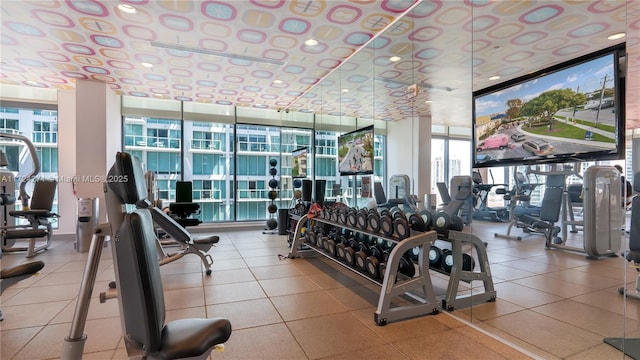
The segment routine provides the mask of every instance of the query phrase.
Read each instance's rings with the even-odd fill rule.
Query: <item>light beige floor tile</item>
[[[22,349],[37,333],[43,329],[43,327],[27,327],[18,329],[8,330],[3,329],[0,332],[0,358],[5,359],[12,359],[20,349]]]
[[[270,279],[290,277],[304,275],[297,268],[292,265],[286,264],[281,265],[266,266],[251,268],[251,270],[257,280],[261,280]]]
[[[374,333],[370,328],[353,316],[348,313],[341,313],[294,321],[286,323],[304,351],[310,359],[316,359],[381,345],[385,343],[384,339]]]
[[[181,261],[184,259],[180,259],[180,260],[168,263],[160,267],[161,273],[163,276],[168,275],[182,274],[197,273],[204,273],[204,268],[201,262],[197,262]],[[215,267],[216,263],[215,261],[212,269]],[[234,261],[232,260],[226,260],[229,261]]]
[[[276,258],[278,254],[285,255],[288,253],[288,249],[285,245],[284,247],[276,248],[251,249],[241,250],[241,254],[243,258],[259,257],[272,256]]]
[[[621,352],[615,348],[605,343],[603,343],[574,355],[568,357],[567,360],[596,360],[609,359],[632,360],[632,357],[626,356]]]
[[[58,301],[71,300],[75,299],[77,297],[79,290],[79,284],[65,284],[65,285],[30,287],[21,291],[10,299],[3,301],[3,306],[20,305],[40,303],[46,303]]]
[[[95,290],[93,296],[91,299],[87,316],[88,319],[95,319],[111,317],[116,317],[120,315],[119,304],[117,298],[110,299],[104,303],[99,303],[99,295]],[[76,304],[76,300],[73,300],[60,312],[50,321],[54,324],[68,322],[72,321],[74,315]]]
[[[238,301],[257,299],[266,297],[265,293],[258,282],[254,281],[238,283],[207,286],[204,288],[206,303],[208,305]]]
[[[222,270],[243,269],[247,268],[245,262],[240,259],[233,259],[217,260],[214,258],[213,264],[211,268],[214,272]]]
[[[356,359],[379,360],[406,360],[410,359],[392,345],[390,344],[374,346],[369,348],[361,349],[341,354],[332,355],[321,359],[323,360],[352,360]]]
[[[203,287],[203,275],[199,273],[191,273],[189,274],[178,274],[166,275],[162,276],[162,281],[164,291],[171,290],[182,289],[194,287]]]
[[[222,360],[240,359],[245,360],[303,360],[308,359],[292,334],[285,324],[274,324],[253,328],[241,329],[237,331],[233,331],[229,341],[225,343],[225,352],[213,354],[215,359]]]
[[[242,301],[212,305],[207,305],[206,310],[209,317],[223,317],[229,319],[232,325],[234,332],[241,329],[279,323],[284,321],[274,306],[269,299],[261,299]]]
[[[549,273],[544,275],[546,276],[559,279],[571,283],[589,287],[595,289],[601,289],[608,288],[612,286],[612,282],[610,278],[601,276],[591,273],[579,270],[578,268],[572,268],[566,270]]]
[[[243,269],[219,270],[214,271],[211,275],[203,277],[203,283],[205,286],[234,283],[241,282],[254,281],[255,279],[252,272],[247,268],[241,268]]]
[[[307,275],[314,274],[329,274],[333,273],[337,271],[335,267],[331,266],[325,262],[321,259],[317,258],[303,258],[297,259],[290,260],[290,263],[295,266],[303,273]]]
[[[516,269],[502,265],[502,263],[497,264],[491,264],[491,272],[493,277],[495,278],[507,280],[514,280],[528,277],[538,275],[528,271]]]
[[[285,321],[289,321],[337,313],[346,312],[346,308],[323,291],[310,292],[274,297],[270,298],[277,310]]]
[[[341,272],[333,272],[331,273],[315,273],[307,275],[308,279],[309,278],[321,288],[326,290],[327,289],[333,289],[343,287],[347,287],[356,286],[360,284],[356,279]]]
[[[350,310],[356,310],[373,307],[377,306],[380,293],[379,291],[375,291],[370,288],[363,285],[359,285],[346,288],[344,287],[327,290],[326,292],[330,295],[347,309]]]
[[[446,331],[452,329],[442,321],[440,321],[436,318],[447,316],[443,314],[432,315],[428,314],[415,318],[389,323],[384,326],[377,326],[374,321],[373,313],[368,309],[355,311],[352,314],[370,328],[387,342],[393,342],[414,337],[421,337]]]
[[[115,350],[109,350],[105,351],[87,353],[84,353],[82,357],[83,360],[103,360],[112,359],[115,354]]]
[[[458,332],[465,338],[461,341],[469,341],[466,339],[472,340],[478,343],[492,351],[510,360],[523,359],[532,359],[532,357],[521,352],[515,349],[513,346],[505,344],[505,341],[496,340],[477,330],[467,326],[457,327],[454,330]]]
[[[513,283],[525,286],[545,292],[566,298],[568,298],[584,294],[595,291],[592,288],[577,284],[542,275],[539,275],[526,278],[514,280]]]
[[[319,286],[315,284],[312,280],[305,276],[294,277],[275,279],[268,279],[259,281],[266,294],[270,297],[286,295],[320,290]]]
[[[517,305],[525,308],[529,308],[557,301],[560,301],[564,299],[562,297],[534,289],[510,282],[496,284],[495,286],[498,296],[503,299]]]
[[[637,302],[629,301],[632,299],[627,299],[627,304],[631,306],[625,306],[625,297],[624,297],[618,293],[617,287],[609,288],[583,295],[574,297],[570,300],[586,304],[616,313],[635,320],[640,320],[640,307]]]
[[[500,292],[495,302],[488,302],[461,309],[457,309],[455,312],[456,315],[464,314],[469,321],[474,322],[483,321],[519,311],[523,310],[524,308],[499,297]]]
[[[417,337],[392,342],[392,344],[411,359],[497,359],[509,359],[499,354],[487,347],[463,335],[455,329],[445,331],[432,334],[427,336]]]
[[[563,270],[564,268],[552,264],[536,262],[531,260],[521,259],[515,260],[502,262],[499,264],[509,267],[537,274],[541,274]]]
[[[570,300],[566,300],[534,308],[532,310],[553,318],[595,333],[599,334],[603,337],[615,337],[624,336],[625,332],[636,330],[640,329],[640,322],[630,318],[626,318],[620,314],[596,307]]]
[[[270,255],[268,256],[262,256],[250,257],[242,258],[248,267],[252,268],[256,267],[271,266],[291,264],[294,262],[289,259],[281,259],[277,256]]]
[[[4,318],[2,322],[2,330],[4,330],[42,326],[46,325],[68,305],[73,301],[70,300],[63,301],[50,302],[46,304],[32,304],[8,306],[3,306],[2,310]]]
[[[582,351],[583,349],[595,346],[602,342],[602,336],[593,333],[543,315],[530,310],[523,311],[511,314],[487,321],[487,323],[525,341],[549,352],[558,357],[563,358],[570,356]]]
[[[199,307],[180,308],[182,309],[168,310],[166,312],[165,321],[167,322],[180,319],[195,318],[207,318],[207,312],[205,306],[197,306]]]
[[[240,259],[242,258],[241,254],[236,250],[227,250],[221,251],[221,249],[217,249],[211,254],[214,258],[214,260],[223,260]]]
[[[205,295],[203,287],[194,287],[190,288],[170,290],[164,290],[164,296],[165,308],[168,310],[172,310],[184,308],[203,306],[205,305]]]

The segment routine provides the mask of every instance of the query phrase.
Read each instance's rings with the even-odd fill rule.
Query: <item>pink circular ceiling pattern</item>
[[[315,111],[323,113],[326,106],[336,113],[397,120],[415,111],[430,111],[410,104],[404,99],[405,83],[420,82],[429,86],[419,93],[418,102],[441,95],[448,96],[452,82],[464,93],[489,85],[486,71],[497,71],[503,77],[516,77],[543,65],[537,59],[561,62],[609,44],[599,38],[616,31],[625,30],[624,19],[627,1],[564,1],[550,2],[520,1],[422,1],[404,18],[398,18],[417,1],[304,1],[124,1],[138,8],[136,14],[121,13],[114,1],[7,1],[2,3],[3,19],[0,37],[4,62],[0,68],[1,83],[23,83],[29,86],[60,88],[77,79],[91,79],[107,82],[118,93],[148,97],[159,94],[167,98],[246,106],[260,98],[259,107],[279,108],[289,106],[303,109],[316,105]],[[351,88],[348,101],[337,96],[322,100],[330,82],[334,87]],[[320,42],[315,46],[304,45],[309,37]],[[388,61],[392,55],[402,56],[400,63]],[[629,29],[639,29],[638,22],[630,22]],[[153,64],[153,69],[142,67],[142,62]],[[364,45],[362,53],[348,59]],[[23,74],[36,81],[26,83]],[[371,41],[383,29],[384,35]],[[304,105],[294,104],[299,99]]]

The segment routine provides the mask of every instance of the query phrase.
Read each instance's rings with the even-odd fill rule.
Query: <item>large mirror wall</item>
[[[410,174],[413,193],[421,198],[424,193],[435,192],[434,181],[448,181],[451,176],[471,173],[472,99],[473,92],[624,42],[628,51],[626,91],[627,164],[622,164],[629,176],[640,167],[631,164],[631,148],[636,141],[632,136],[639,123],[640,73],[640,10],[637,2],[613,1],[580,2],[576,1],[421,1],[374,39],[362,39],[367,45],[350,57],[291,107],[315,112],[317,126],[336,126],[342,131],[350,131],[372,123],[384,122],[383,130],[388,135],[386,177],[400,172]],[[638,302],[620,295],[616,289],[624,284],[634,285],[636,274],[623,258],[588,260],[584,254],[545,249],[543,238],[525,235],[523,240],[494,239],[494,232],[505,232],[507,224],[476,222],[467,229],[489,243],[488,254],[498,295],[496,303],[478,303],[452,313],[511,342],[532,355],[553,358],[567,358],[584,355],[623,358],[623,354],[601,341],[607,337],[638,338]],[[481,171],[485,179],[511,184],[515,169],[501,168]],[[461,173],[452,173],[450,155],[459,149],[466,160]],[[425,176],[420,167],[425,166],[435,173],[443,159],[448,162],[448,174]],[[447,278],[436,273],[434,283],[442,291],[447,287]],[[483,285],[474,283],[461,291],[472,294]],[[627,33],[625,38],[610,41],[608,34]],[[419,153],[426,148],[430,162],[423,164]],[[627,248],[628,235],[622,232],[622,252]],[[508,205],[500,198],[500,205]]]

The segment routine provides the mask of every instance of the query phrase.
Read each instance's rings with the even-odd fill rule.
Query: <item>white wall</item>
[[[75,214],[76,212],[75,196],[73,192],[73,183],[65,180],[70,179],[76,174],[76,163],[75,159],[76,149],[76,126],[75,91],[58,91],[58,158],[58,212],[61,216],[58,220],[59,228],[54,232],[57,234],[75,234],[76,218]]]

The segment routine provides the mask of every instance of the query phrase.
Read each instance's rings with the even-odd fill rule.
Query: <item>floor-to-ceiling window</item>
[[[51,106],[43,106],[39,109],[37,105],[33,107],[6,107],[0,108],[0,132],[4,133],[21,135],[30,141],[35,148],[40,168],[36,178],[49,179],[58,179],[57,111],[53,109],[46,109]],[[5,153],[8,163],[4,171],[10,171],[13,175],[12,179],[21,179],[30,175],[33,169],[33,161],[23,141],[0,137],[0,149]],[[14,192],[18,198],[18,189],[20,181],[11,181],[14,185],[13,189],[6,188],[9,183],[2,183],[3,191]],[[53,213],[58,211],[57,191],[52,208]],[[33,181],[29,181],[26,188],[30,195],[33,190]],[[51,221],[54,227],[58,227],[57,221],[54,217]],[[21,208],[21,203],[17,200],[15,208]]]

